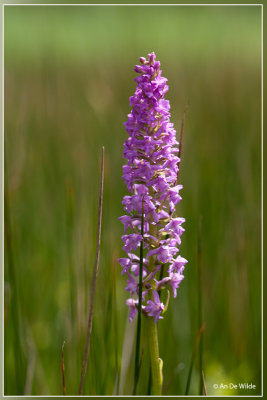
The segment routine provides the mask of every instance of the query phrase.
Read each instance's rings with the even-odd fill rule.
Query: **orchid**
[[[164,304],[160,302],[158,292],[159,288],[171,287],[175,298],[179,284],[183,278],[182,274],[187,260],[177,254],[181,243],[181,236],[185,230],[181,225],[185,222],[184,218],[173,217],[175,207],[181,200],[180,190],[184,187],[176,182],[179,169],[179,145],[176,139],[176,132],[170,120],[170,103],[164,97],[168,90],[167,79],[163,77],[160,68],[160,62],[156,60],[155,53],[148,54],[148,59],[140,58],[141,65],[135,65],[135,71],[140,75],[135,78],[137,87],[134,95],[129,98],[132,109],[125,124],[128,136],[124,144],[124,156],[128,162],[123,166],[123,179],[131,195],[124,196],[122,203],[127,214],[118,218],[124,224],[123,247],[128,257],[119,259],[122,268],[122,274],[128,273],[126,290],[133,296],[126,303],[130,309],[130,321],[132,321],[135,314],[132,309],[138,307],[138,300],[139,286],[136,279],[140,272],[139,264],[140,258],[136,255],[134,261],[132,252],[138,251],[142,241],[146,252],[143,262],[142,275],[143,281],[141,290],[146,290],[147,296],[143,296],[142,311],[147,316],[154,316],[155,322],[163,318]],[[157,274],[166,265],[165,276],[161,273],[161,279],[157,280]],[[143,236],[141,232],[142,218],[143,216]]]

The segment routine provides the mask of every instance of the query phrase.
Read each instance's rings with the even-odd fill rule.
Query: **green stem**
[[[152,395],[162,395],[162,360],[160,360],[159,355],[158,340],[157,325],[154,321],[154,317],[147,317],[147,327],[149,347],[152,376]],[[151,301],[153,297],[152,291],[149,291],[149,297]]]
[[[152,379],[151,364],[149,366],[149,375],[148,384],[147,395],[150,396],[151,394]]]

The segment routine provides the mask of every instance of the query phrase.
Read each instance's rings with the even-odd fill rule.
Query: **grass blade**
[[[65,375],[65,371],[64,354],[64,349],[65,341],[63,341],[62,347],[61,350],[62,355],[61,353],[62,370],[62,389],[63,395],[66,395],[66,388]]]
[[[96,287],[96,283],[99,263],[100,254],[101,232],[102,217],[103,199],[104,170],[104,147],[102,147],[101,175],[100,184],[99,203],[98,220],[97,243],[94,271],[92,286],[91,293],[90,305],[88,323],[87,330],[86,345],[85,349],[83,362],[81,375],[79,388],[78,390],[78,394],[81,395],[83,390],[84,381],[87,367],[90,345],[90,341],[92,329],[93,314],[94,308],[94,303]]]
[[[68,268],[69,272],[70,292],[70,307],[72,328],[74,328],[76,324],[76,292],[75,283],[76,281],[72,256],[73,231],[74,223],[74,191],[73,186],[70,181],[66,185],[66,238],[67,246]]]
[[[143,241],[142,239],[140,246],[140,258],[139,279],[139,297],[138,310],[137,331],[136,345],[135,364],[135,371],[134,382],[133,395],[136,395],[137,386],[139,377],[140,364],[139,355],[140,351],[141,333],[141,323],[142,307],[141,309],[142,301],[142,295],[143,273]],[[142,203],[142,208],[141,229],[141,234],[143,238],[144,230],[144,200]]]
[[[114,347],[115,345],[115,360],[116,378],[114,390],[113,395],[119,395],[120,380],[121,370],[121,360],[119,354],[119,331],[118,324],[117,303],[117,288],[116,284],[117,280],[116,281],[117,271],[117,261],[118,257],[116,252],[111,259],[113,259],[112,264],[112,285],[113,299],[114,321],[114,334],[115,342]]]
[[[198,346],[200,340],[203,332],[205,328],[205,323],[204,323],[198,332],[194,345],[192,353],[190,365],[189,370],[186,387],[185,394],[187,396],[189,392],[191,380],[192,372],[195,359],[196,353]]]
[[[198,316],[199,330],[203,324],[203,303],[202,282],[202,243],[201,239],[202,223],[202,216],[199,221],[198,243]],[[199,395],[203,395],[203,379],[202,375],[203,365],[203,336],[202,334],[200,338],[199,349]]]
[[[127,317],[126,329],[125,330],[122,349],[121,368],[121,374],[119,388],[119,395],[123,395],[124,393],[124,389],[126,386],[126,382],[127,374],[132,356],[133,351],[134,349],[134,345],[135,337],[134,330],[132,324],[136,324],[137,321],[135,320],[130,324]],[[128,393],[128,386],[127,388],[127,395]]]

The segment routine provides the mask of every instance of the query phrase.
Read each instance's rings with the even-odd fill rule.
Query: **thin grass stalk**
[[[199,221],[198,242],[198,322],[199,330],[203,324],[203,302],[202,281],[202,242],[201,238],[202,224],[202,218],[201,216]],[[202,374],[203,368],[203,336],[202,334],[200,338],[199,349],[199,395],[203,395],[203,378]]]
[[[62,345],[61,352],[61,357],[62,373],[62,391],[63,395],[66,395],[66,385],[65,374],[65,370],[64,353],[64,348],[65,342],[64,340]]]
[[[78,391],[78,395],[82,394],[85,376],[87,368],[89,352],[90,348],[90,341],[92,329],[92,325],[94,308],[94,304],[96,288],[96,283],[98,271],[100,254],[101,232],[103,201],[104,172],[104,147],[102,147],[101,173],[100,186],[99,201],[98,220],[97,243],[95,262],[91,293],[89,314],[88,321],[87,332],[86,343],[83,362],[80,383]]]
[[[203,387],[204,395],[207,396],[207,392],[205,380],[204,372],[202,369],[202,373]]]
[[[184,126],[185,116],[189,105],[187,102],[185,109],[184,109],[181,123],[180,134],[179,142],[178,155],[180,159],[180,161],[178,163],[178,172],[177,174],[176,185],[178,182],[180,168],[180,165],[182,153],[183,135],[184,130]]]
[[[189,392],[191,381],[192,372],[196,354],[199,342],[202,334],[205,328],[205,324],[204,323],[198,332],[194,345],[191,357],[190,365],[189,370],[186,386],[185,392],[185,396],[186,396],[190,393]]]
[[[117,305],[117,300],[116,279],[116,274],[117,270],[116,266],[117,266],[116,260],[114,257],[113,266],[113,276],[112,280],[113,284],[112,287],[113,291],[114,317],[114,326],[115,348],[115,358],[116,378],[116,382],[114,390],[114,395],[119,395],[120,378],[121,370],[121,361],[119,357],[119,342],[118,344],[119,338],[118,324]]]
[[[142,290],[143,268],[143,241],[142,239],[140,246],[140,257],[139,278],[139,297],[138,310],[137,331],[136,345],[135,362],[135,371],[134,382],[133,395],[136,395],[137,386],[139,377],[140,363],[140,359],[139,355],[140,351],[141,333],[141,326],[142,304]],[[142,207],[141,228],[141,235],[143,238],[144,232],[144,203],[142,203]]]
[[[192,353],[191,360],[187,380],[185,392],[185,396],[187,396],[189,393],[191,381],[191,379],[193,367],[195,356],[195,352],[194,349]]]
[[[66,214],[66,223],[67,245],[68,267],[69,272],[70,292],[70,306],[71,320],[72,330],[76,325],[76,298],[75,277],[73,264],[72,257],[72,252],[71,248],[73,240],[73,230],[74,220],[73,216],[74,208],[74,202],[73,187],[69,182],[66,187],[66,209],[67,207]]]

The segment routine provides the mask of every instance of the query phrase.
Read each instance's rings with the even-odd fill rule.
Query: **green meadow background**
[[[130,110],[129,99],[135,89],[133,68],[140,58],[153,50],[161,62],[163,73],[169,80],[168,98],[171,104],[172,118],[178,135],[184,108],[189,103],[185,124],[180,182],[183,186],[183,201],[177,206],[177,215],[187,218],[180,253],[189,261],[176,299],[171,298],[168,311],[159,323],[160,355],[164,363],[164,395],[184,395],[191,357],[198,330],[198,227],[202,218],[201,234],[203,278],[203,320],[206,324],[203,336],[203,365],[208,395],[260,394],[261,390],[261,7],[202,7],[140,7],[63,7],[5,6],[4,14],[5,99],[5,295],[4,334],[4,390],[6,395],[26,394],[43,395],[62,395],[61,350],[64,341],[64,350],[67,394],[77,394],[85,341],[90,289],[95,255],[101,146],[105,146],[105,174],[102,242],[90,354],[84,392],[91,395],[132,394],[136,325],[128,323],[125,284],[117,258],[123,257],[121,236],[124,231],[118,217],[124,214],[121,201],[127,191],[122,179],[123,143],[127,136],[123,124]],[[143,323],[143,358],[138,394],[148,394],[148,361],[146,331]],[[214,389],[213,384],[255,383],[255,391]],[[198,394],[199,379],[198,360],[196,356],[189,394]]]

